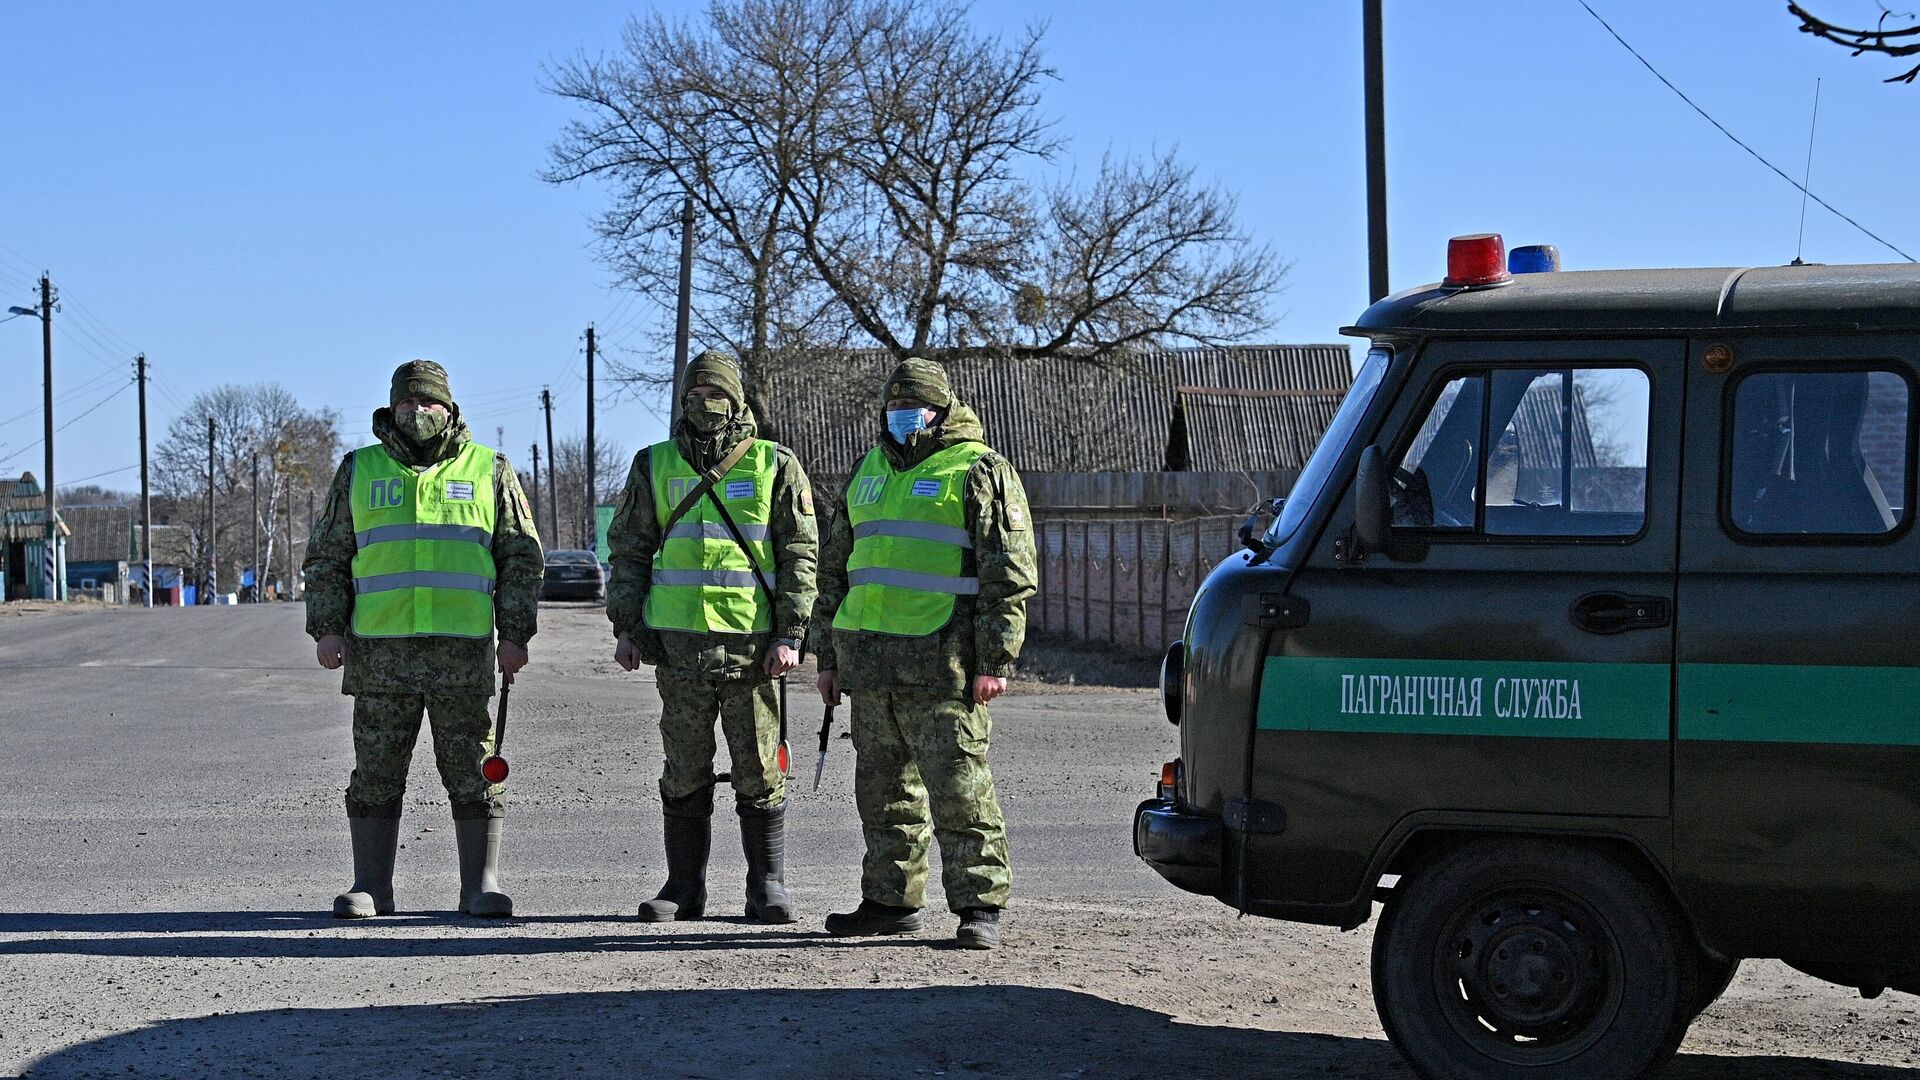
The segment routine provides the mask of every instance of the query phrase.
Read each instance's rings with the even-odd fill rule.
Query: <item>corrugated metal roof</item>
[[[1131,354],[1102,365],[1065,359],[968,358],[946,365],[959,395],[979,412],[989,442],[1020,470],[1031,472],[1155,472],[1167,470],[1170,452],[1192,469],[1261,470],[1299,467],[1320,437],[1352,379],[1347,345],[1307,345],[1173,350]],[[810,473],[846,475],[873,444],[879,426],[875,397],[894,360],[882,351],[862,351],[804,370],[790,369],[774,374],[769,409],[779,440],[794,449]],[[1176,402],[1188,413],[1183,446],[1174,447]]]

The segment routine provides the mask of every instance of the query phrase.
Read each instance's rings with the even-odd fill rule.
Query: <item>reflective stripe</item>
[[[919,521],[895,520],[870,520],[854,524],[853,535],[856,540],[872,536],[900,537],[926,540],[950,544],[967,549],[974,547],[970,535],[966,529]]]
[[[482,527],[447,524],[394,524],[375,527],[355,534],[357,547],[366,547],[377,543],[416,540],[436,540],[472,542],[491,548],[491,533]]]
[[[849,586],[873,584],[892,586],[926,592],[960,595],[978,595],[980,580],[976,577],[963,577],[907,571],[883,567],[870,567],[848,571]]]
[[[653,569],[651,577],[652,584],[663,586],[699,586],[737,588],[757,588],[754,572],[747,570],[701,570]],[[769,588],[774,586],[773,575],[768,575]]]
[[[667,533],[667,539],[720,540],[733,540],[733,535],[723,522],[712,522],[698,523],[682,522],[674,525]],[[770,530],[767,524],[744,523],[739,525],[742,537],[748,542],[770,540]]]
[[[476,591],[493,594],[495,585],[494,580],[481,575],[436,571],[407,571],[353,579],[355,594],[362,594],[414,588],[434,588]]]

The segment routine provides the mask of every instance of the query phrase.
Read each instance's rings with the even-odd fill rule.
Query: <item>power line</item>
[[[1738,146],[1789,184],[1864,234],[1910,262],[1920,261],[1878,235],[1812,192],[1735,135],[1696,103],[1661,73],[1584,0],[1578,0],[1582,7],[1623,47],[1651,73],[1678,96],[1697,113]]]
[[[69,419],[54,430],[55,435],[66,430],[79,421],[118,397],[134,384],[130,378],[126,383],[79,414]],[[42,438],[24,446],[3,458],[0,458],[0,464],[10,461],[29,450],[41,445],[46,440]]]
[[[61,489],[69,489],[89,481],[138,469],[140,465],[135,464],[83,477],[60,485]]]

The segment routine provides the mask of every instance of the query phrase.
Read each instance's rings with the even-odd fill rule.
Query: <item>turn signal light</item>
[[[1478,287],[1501,284],[1511,281],[1503,238],[1498,234],[1489,233],[1455,237],[1449,240],[1447,259],[1448,272],[1442,284],[1448,287]]]
[[[1172,798],[1177,787],[1182,767],[1182,760],[1177,758],[1163,764],[1160,774],[1157,793],[1160,798],[1167,799]]]

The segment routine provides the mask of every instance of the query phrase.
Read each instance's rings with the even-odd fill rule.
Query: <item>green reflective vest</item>
[[[980,442],[966,442],[941,450],[905,472],[895,472],[882,449],[876,448],[865,457],[849,484],[847,512],[855,543],[847,566],[849,590],[834,617],[834,629],[916,637],[934,634],[950,621],[959,595],[976,595],[979,578],[965,575],[966,553],[973,547],[964,511],[964,479],[976,461],[991,450]]]
[[[772,628],[771,599],[759,591],[752,566],[757,565],[770,588],[775,587],[773,550],[770,527],[777,462],[777,444],[755,439],[752,446],[725,476],[664,533],[651,565],[651,579],[644,606],[645,624],[656,629],[700,633],[765,633]],[[649,464],[657,522],[664,524],[684,497],[702,478],[671,440],[651,446]],[[712,503],[718,497],[741,532],[754,559],[751,565]]]
[[[357,548],[352,564],[354,591],[353,632],[368,638],[437,636],[485,638],[493,633],[493,595],[497,573],[490,548],[497,513],[494,486],[495,450],[471,442],[456,456],[419,472],[393,458],[382,445],[359,448],[352,456],[351,508]]]

